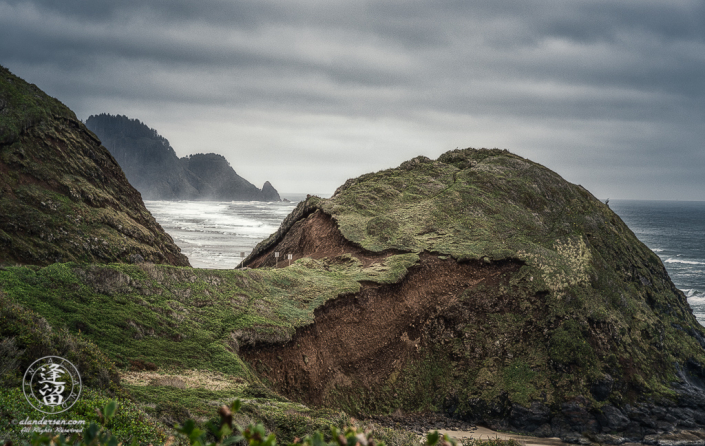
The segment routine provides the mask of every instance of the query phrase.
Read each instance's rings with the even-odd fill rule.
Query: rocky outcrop
[[[262,195],[266,201],[282,201],[276,189],[272,185],[269,181],[266,181],[263,186],[261,190],[262,190]]]
[[[7,69],[0,67],[0,264],[14,263],[44,265],[55,262],[132,262],[139,259],[151,262],[188,266],[188,260],[146,209],[139,193],[129,183],[119,165],[94,134],[85,127],[68,108],[36,87],[11,74]]]
[[[279,231],[261,243],[244,263],[248,266],[272,266],[274,251],[293,254],[294,260],[306,257],[335,275],[353,267],[386,269],[398,256],[418,255],[417,263],[405,270],[400,281],[389,284],[362,283],[360,292],[343,295],[316,310],[314,324],[298,329],[292,340],[240,351],[276,389],[291,397],[311,403],[343,408],[354,413],[410,413],[436,408],[455,418],[542,436],[559,436],[570,442],[597,442],[617,444],[632,440],[668,445],[687,437],[699,445],[699,428],[705,428],[705,353],[702,327],[695,319],[683,293],[675,288],[659,258],[637,239],[618,216],[581,186],[571,184],[546,168],[505,151],[465,149],[448,152],[435,161],[421,156],[394,168],[347,181],[329,200],[309,196],[284,222]]]
[[[89,117],[85,125],[97,135],[122,167],[128,179],[145,199],[156,200],[210,200],[281,201],[278,193],[270,183],[266,182],[261,190],[243,178],[239,176],[223,156],[212,153],[192,155],[179,159],[168,140],[138,120],[119,115],[100,114]]]

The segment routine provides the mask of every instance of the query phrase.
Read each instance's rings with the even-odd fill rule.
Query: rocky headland
[[[257,247],[244,264],[254,267],[274,266],[274,250],[313,260],[334,272],[357,263],[363,267],[381,266],[400,256],[416,256],[401,279],[391,284],[361,282],[361,290],[330,301],[315,310],[315,323],[299,329],[290,341],[244,349],[243,356],[284,395],[313,404],[339,407],[354,413],[409,413],[435,409],[459,419],[540,436],[559,436],[567,440],[618,444],[628,441],[658,442],[659,436],[705,427],[705,337],[682,292],[675,288],[659,258],[636,238],[618,216],[581,186],[571,184],[546,168],[505,151],[464,149],[448,152],[435,161],[421,156],[391,169],[349,180],[329,199],[309,198],[285,221],[279,231]]]
[[[114,158],[95,135],[65,106],[36,87],[13,75],[6,69],[0,66],[0,264],[24,264],[45,265],[57,262],[75,261],[93,263],[146,261],[185,266],[189,265],[188,260],[146,209],[139,192],[131,186]]]
[[[119,115],[100,114],[91,116],[86,120],[86,126],[97,135],[121,166],[131,184],[139,191],[146,200],[175,200],[264,201],[280,201],[279,194],[268,180],[260,189],[238,175],[227,160],[221,155],[213,153],[201,153],[179,158],[167,139],[138,120]]]

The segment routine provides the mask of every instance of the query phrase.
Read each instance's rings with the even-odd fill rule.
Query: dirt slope
[[[410,357],[419,358],[421,347],[439,341],[430,334],[431,327],[462,299],[464,293],[480,285],[496,288],[507,284],[509,274],[519,270],[521,263],[509,261],[493,264],[478,262],[459,263],[449,258],[441,259],[437,256],[423,253],[420,261],[400,283],[388,285],[365,283],[359,293],[339,297],[316,310],[314,323],[298,331],[288,344],[244,349],[241,353],[248,360],[282,392],[307,402],[317,404],[329,403],[337,385],[349,386],[353,383],[373,393],[404,365]],[[330,218],[317,212],[294,228],[279,246],[286,252],[294,253],[298,257],[310,254],[315,258],[352,254],[368,265],[384,257],[384,254],[368,253],[344,240]],[[508,296],[501,296],[491,305],[505,307]]]
[[[344,238],[330,216],[320,211],[315,212],[296,222],[286,234],[285,238],[278,244],[265,250],[246,264],[250,267],[284,267],[290,264],[286,254],[292,254],[292,262],[305,256],[314,259],[332,258],[348,254],[360,260],[364,267],[400,251],[390,250],[380,253],[369,252]],[[275,256],[278,251],[280,255],[278,262]]]

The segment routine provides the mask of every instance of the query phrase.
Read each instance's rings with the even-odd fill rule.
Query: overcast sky
[[[390,167],[420,154],[434,159],[447,150],[468,147],[500,147],[538,162],[603,198],[705,200],[705,3],[701,0],[590,0],[441,1],[217,0],[0,0],[0,64],[65,103],[82,119],[103,112],[137,118],[167,138],[179,156],[200,152],[223,153],[238,173],[259,186],[267,179],[281,192],[331,193],[348,178]]]

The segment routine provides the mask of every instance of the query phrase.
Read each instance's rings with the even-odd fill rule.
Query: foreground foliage
[[[193,420],[188,420],[181,426],[177,426],[177,433],[192,446],[222,446],[245,443],[250,446],[276,446],[277,442],[276,435],[268,432],[262,424],[251,424],[244,429],[234,421],[234,416],[241,408],[241,401],[236,399],[230,407],[222,406],[219,410],[220,420],[209,422],[206,430],[198,428]],[[22,445],[41,446],[118,446],[118,444],[130,444],[134,446],[145,443],[146,439],[136,434],[130,442],[120,442],[117,437],[110,428],[117,413],[118,403],[111,401],[101,409],[96,409],[98,420],[93,422],[78,435],[67,438],[62,434],[57,436],[34,434],[30,440],[21,442]],[[330,432],[325,434],[321,430],[300,438],[296,438],[287,445],[314,446],[385,446],[385,442],[381,441],[369,432],[351,426],[343,429],[331,427]],[[456,446],[456,441],[446,435],[441,435],[436,431],[428,434],[424,446]],[[463,442],[463,446],[516,446],[518,442],[497,440],[471,440]],[[406,444],[420,445],[419,439],[411,436]],[[165,444],[173,444],[177,439],[170,437]]]

